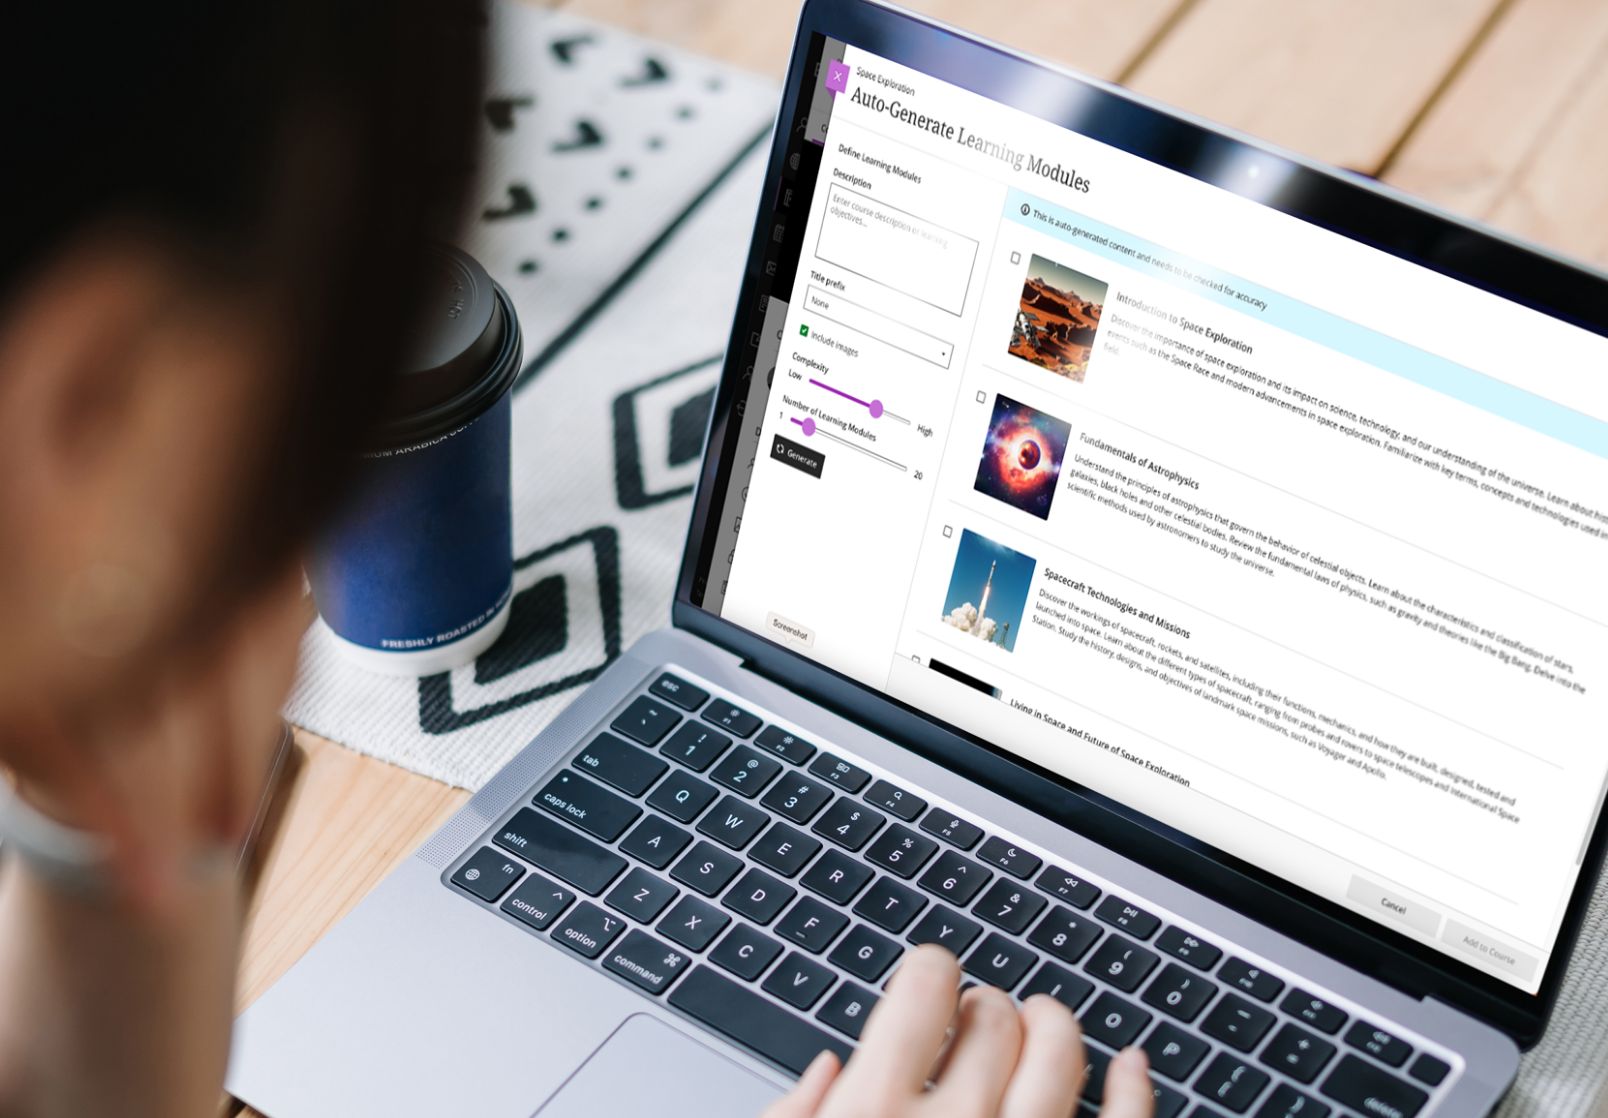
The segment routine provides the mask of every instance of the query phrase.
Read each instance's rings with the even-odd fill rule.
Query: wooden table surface
[[[1316,157],[1367,173],[1458,212],[1608,268],[1608,4],[1599,0],[1226,0],[914,0],[912,7]],[[468,794],[303,733],[280,817],[268,836],[253,904],[239,990],[240,1005],[249,1004],[466,798]],[[780,79],[797,10],[791,0],[570,0],[566,9],[685,46]]]

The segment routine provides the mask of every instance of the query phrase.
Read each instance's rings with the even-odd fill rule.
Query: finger
[[[953,956],[940,948],[926,944],[906,955],[883,997],[868,1020],[859,1049],[844,1072],[844,1091],[869,1099],[914,1098],[922,1092],[955,1013],[960,970]]]
[[[1121,1051],[1112,1061],[1107,1070],[1104,1087],[1104,1098],[1099,1118],[1153,1118],[1154,1092],[1148,1073],[1148,1058],[1142,1049],[1130,1047]]]
[[[944,1115],[964,1114],[995,1115],[1016,1066],[1022,1043],[1021,1017],[1009,996],[997,988],[984,986],[969,990],[961,999],[955,1034],[932,1096],[933,1109]]]
[[[1084,1074],[1083,1044],[1080,1027],[1072,1014],[1061,1002],[1042,994],[1029,999],[1021,1009],[1023,1033],[1021,1052],[1000,1109],[1000,1118],[1068,1118],[1077,1102]]]
[[[812,1118],[817,1113],[842,1069],[836,1054],[823,1050],[809,1065],[792,1090],[765,1110],[761,1118]]]

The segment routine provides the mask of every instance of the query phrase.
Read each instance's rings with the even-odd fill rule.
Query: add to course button
[[[1449,919],[1442,938],[1446,942],[1484,961],[1490,966],[1513,974],[1522,981],[1527,981],[1534,975],[1538,960],[1453,919]]]
[[[773,436],[771,457],[813,477],[820,479],[824,465],[824,455],[821,451],[805,447],[782,436]]]

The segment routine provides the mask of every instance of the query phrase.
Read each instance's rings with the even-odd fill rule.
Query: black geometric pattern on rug
[[[723,359],[715,355],[656,377],[617,396],[612,405],[614,432],[616,496],[622,510],[636,510],[692,494],[691,484],[656,492],[648,492],[639,429],[638,401],[643,394],[662,385],[717,364]],[[662,419],[668,426],[667,467],[683,466],[699,458],[714,393],[712,386],[690,394],[672,406]]]
[[[420,678],[418,694],[420,728],[427,734],[439,735],[454,732],[595,680],[620,655],[622,639],[619,540],[615,527],[599,526],[516,559],[515,570],[521,570],[574,547],[591,548],[604,638],[604,657],[595,665],[496,701],[463,709],[455,706],[450,672]],[[479,684],[503,678],[562,651],[568,645],[570,596],[565,575],[552,575],[519,592],[513,599],[508,627],[495,645],[475,661],[475,682]]]

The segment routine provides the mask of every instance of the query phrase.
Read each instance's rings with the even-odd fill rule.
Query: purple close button
[[[825,83],[825,88],[832,93],[839,93],[846,92],[848,80],[850,73],[850,67],[842,61],[829,61]]]

